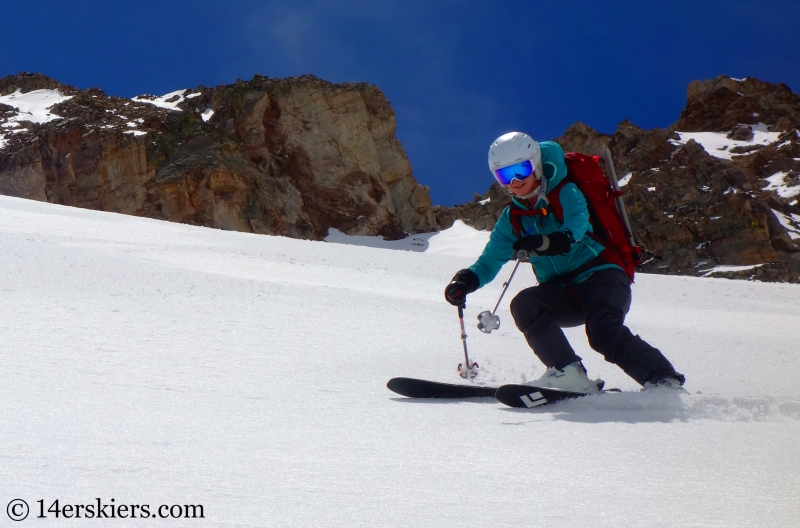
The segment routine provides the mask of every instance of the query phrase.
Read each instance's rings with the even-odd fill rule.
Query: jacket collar
[[[522,199],[512,196],[512,201],[519,207],[526,210],[533,209],[543,208],[550,204],[546,195],[549,185],[545,178],[540,186],[538,194],[529,199]]]

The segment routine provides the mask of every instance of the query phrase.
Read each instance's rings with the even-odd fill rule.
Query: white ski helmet
[[[542,170],[541,151],[538,143],[525,133],[519,132],[511,132],[503,135],[498,138],[491,144],[488,154],[488,161],[491,172],[497,178],[495,171],[499,169],[529,160],[533,166],[534,176],[541,181],[543,174]]]

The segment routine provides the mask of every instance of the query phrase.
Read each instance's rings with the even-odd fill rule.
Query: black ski
[[[597,392],[574,392],[561,389],[538,387],[530,385],[524,385],[510,384],[500,386],[495,393],[495,398],[500,402],[508,406],[518,408],[533,408],[569,399],[573,399],[594,394],[600,394]]]
[[[439,398],[452,399],[475,398],[489,398],[494,397],[498,387],[492,387],[473,385],[444,383],[433,381],[410,378],[399,377],[393,378],[387,382],[387,388],[396,393],[411,398]]]

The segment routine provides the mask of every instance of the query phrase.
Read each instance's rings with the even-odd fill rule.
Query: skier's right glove
[[[467,294],[473,292],[478,289],[480,283],[479,279],[475,273],[468,269],[462,269],[456,273],[452,280],[445,289],[444,295],[447,302],[455,306],[465,306]]]

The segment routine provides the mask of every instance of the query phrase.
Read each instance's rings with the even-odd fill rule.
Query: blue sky
[[[688,82],[724,74],[786,83],[795,92],[800,91],[800,3],[796,0],[705,0],[659,2],[618,0],[614,2],[526,0],[451,1],[309,0],[279,1],[196,0],[192,2],[138,0],[134,2],[29,0],[3,3],[0,39],[0,76],[23,71],[37,71],[79,88],[100,87],[109,94],[128,97],[143,93],[163,94],[183,87],[213,86],[251,78],[255,72],[275,78],[311,73],[332,82],[361,81],[376,84],[384,91],[397,113],[398,134],[411,160],[417,180],[431,187],[433,203],[445,205],[470,201],[474,192],[483,193],[493,181],[485,160],[489,142],[509,130],[524,130],[540,141],[556,137],[577,120],[610,134],[624,118],[644,128],[665,127],[676,121],[685,103]]]

